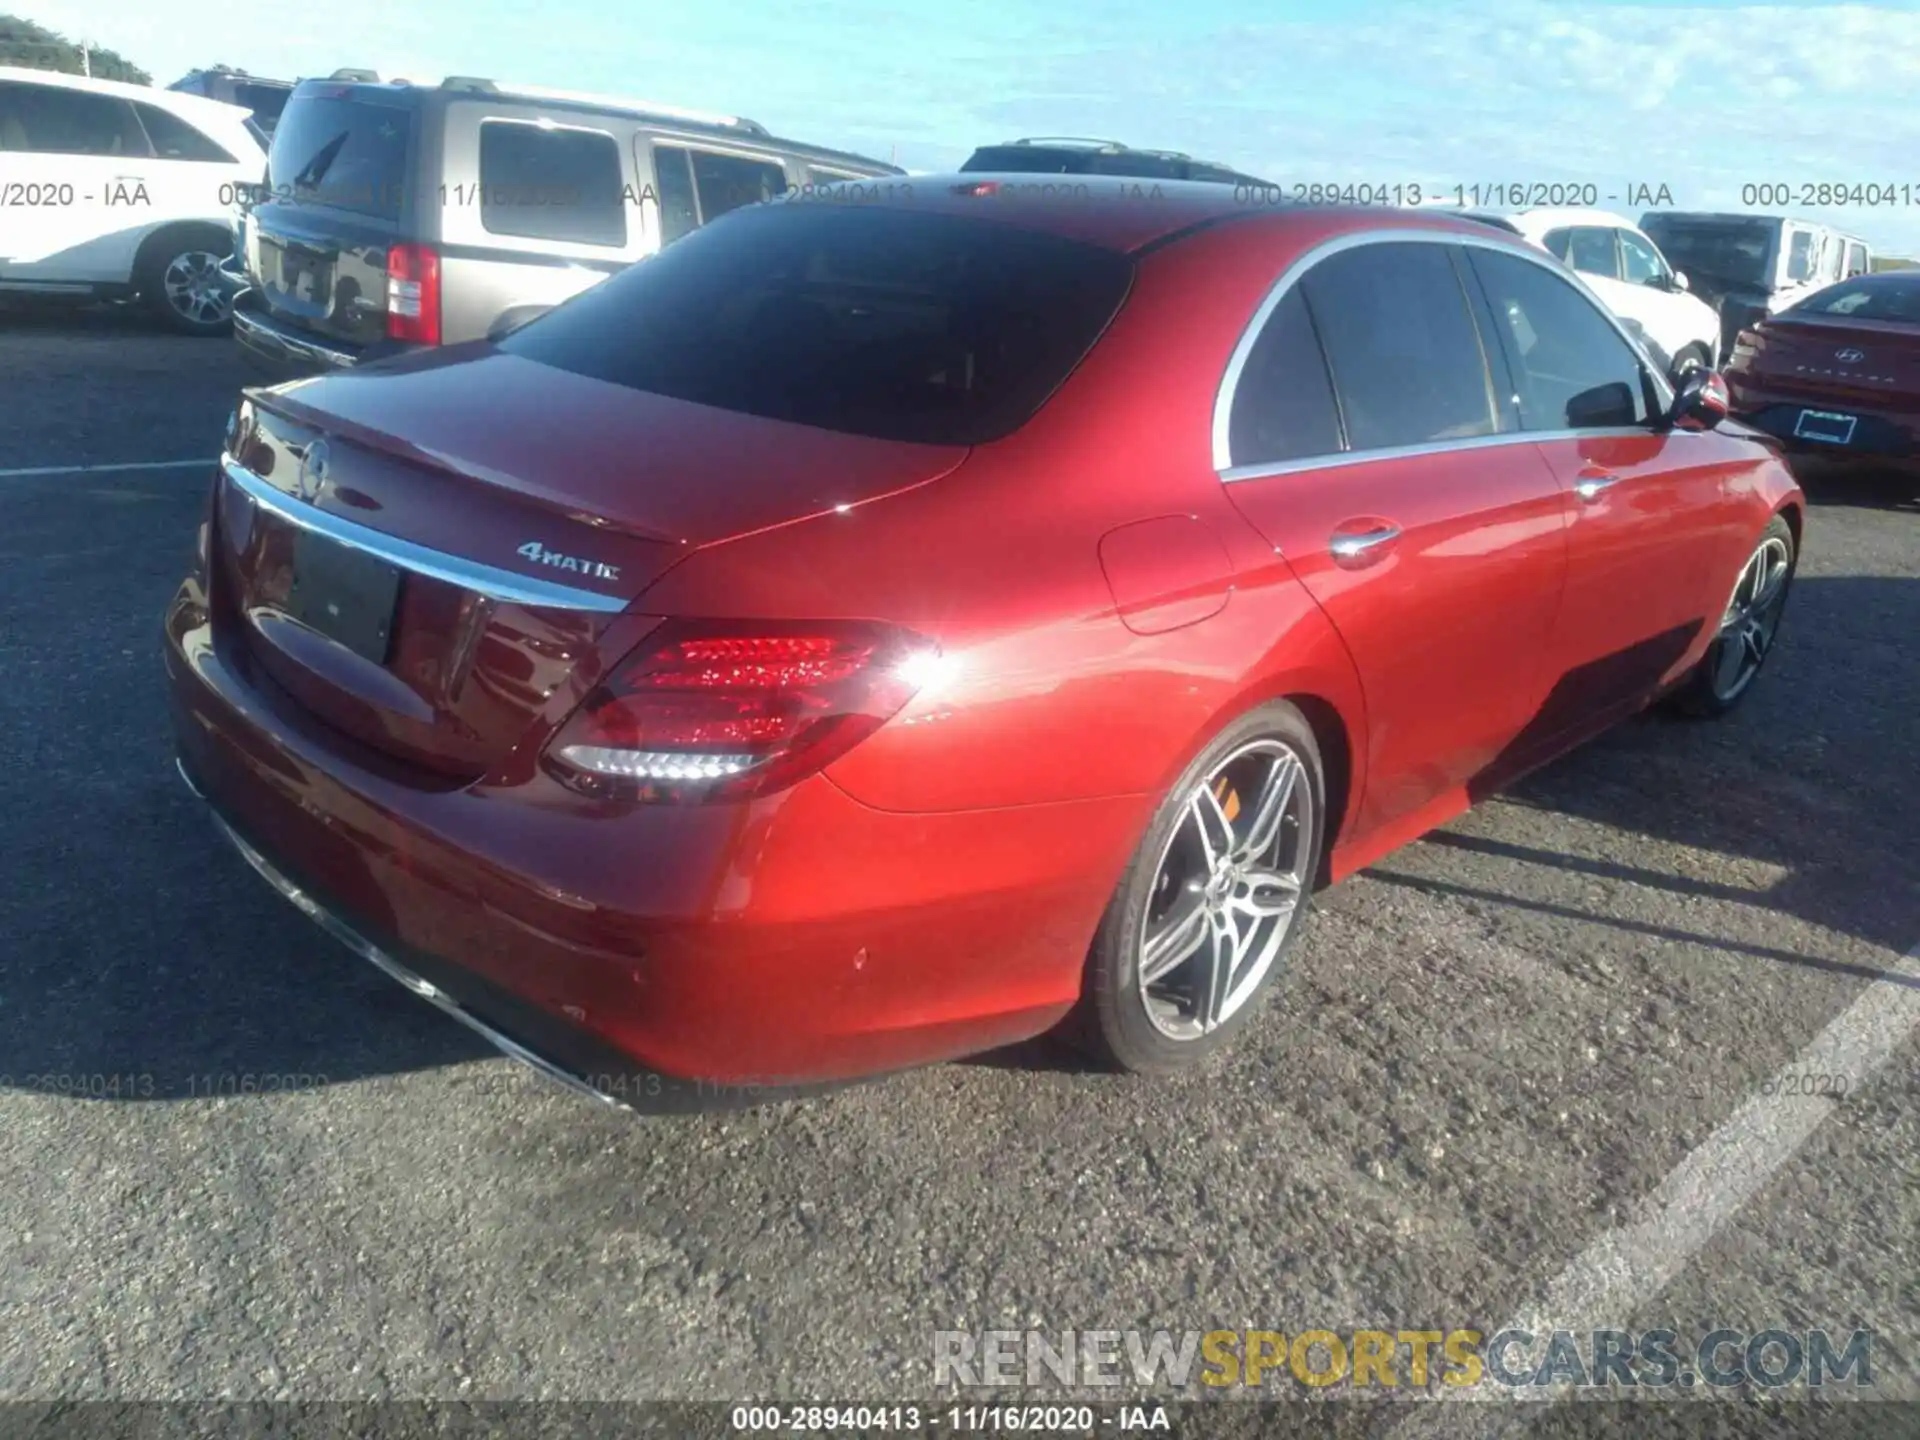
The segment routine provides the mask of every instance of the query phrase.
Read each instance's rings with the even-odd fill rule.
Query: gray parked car
[[[237,234],[234,336],[272,379],[293,378],[430,346],[500,335],[733,208],[806,187],[853,181],[881,185],[904,171],[870,158],[775,137],[754,121],[623,99],[455,76],[437,84],[383,83],[370,71],[342,71],[297,85],[275,128],[264,189],[247,203]]]

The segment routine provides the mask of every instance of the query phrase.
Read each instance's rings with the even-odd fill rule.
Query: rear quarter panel
[[[1357,729],[1362,703],[1346,651],[1283,560],[1233,509],[1211,464],[1211,415],[1216,389],[1246,319],[1304,239],[1251,218],[1203,233],[1143,258],[1134,291],[1096,348],[1037,417],[1008,439],[979,448],[952,474],[914,490],[813,520],[714,546],[687,559],[639,599],[648,613],[778,617],[877,617],[905,625],[942,645],[948,672],[888,725],[829,769],[828,776],[869,806],[896,811],[954,811],[1161,792],[1222,722],[1260,700],[1289,692],[1318,696]],[[1195,517],[1225,554],[1225,604],[1194,607],[1204,618],[1146,635],[1123,624],[1101,558],[1101,541],[1117,529],[1171,514]]]

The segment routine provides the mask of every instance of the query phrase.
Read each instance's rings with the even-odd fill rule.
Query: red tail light
[[[772,793],[820,770],[875,731],[913,698],[938,651],[904,630],[868,622],[668,622],[622,663],[565,724],[546,749],[549,768],[564,782],[590,795],[657,801],[738,798]]]
[[[441,341],[441,305],[440,258],[432,247],[416,244],[398,244],[389,248],[387,255],[387,333],[390,339],[421,345],[438,345]]]

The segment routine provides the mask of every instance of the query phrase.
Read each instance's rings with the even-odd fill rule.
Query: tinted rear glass
[[[304,200],[391,219],[398,219],[405,195],[411,114],[405,109],[344,98],[296,95],[286,106],[274,130],[268,168],[268,183],[273,198]]]
[[[1090,173],[1094,167],[1094,152],[1081,150],[1061,150],[1015,146],[981,147],[961,168],[962,172],[1043,173]]]
[[[1351,449],[1358,450],[1442,442],[1495,433],[1497,424],[1489,373],[1467,298],[1445,247],[1432,244],[1383,241],[1336,253],[1313,267],[1301,283],[1333,377]]]
[[[1652,238],[1673,267],[1688,274],[1689,278],[1745,286],[1770,285],[1774,250],[1779,230],[1778,223],[1763,218],[1721,217],[1686,217],[1656,214],[1643,215],[1640,229]]]
[[[1846,318],[1920,324],[1920,277],[1895,279],[1851,280],[1822,290],[1781,312],[1791,316]]]
[[[818,428],[921,443],[975,444],[1006,436],[1034,413],[1088,351],[1124,298],[1131,280],[1132,262],[1111,250],[973,217],[792,202],[742,209],[588,291],[500,342],[509,353],[625,387]]]
[[[241,82],[235,86],[234,103],[247,107],[257,121],[270,130],[283,112],[292,91],[285,87]]]
[[[1229,452],[1234,467],[1273,463],[1338,452],[1343,448],[1340,421],[1324,355],[1301,289],[1296,285],[1279,303],[1249,354],[1235,391],[1230,419]]]

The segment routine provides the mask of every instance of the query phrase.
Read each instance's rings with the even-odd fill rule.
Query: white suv
[[[1695,367],[1715,368],[1720,358],[1721,321],[1713,307],[1690,292],[1688,276],[1673,269],[1654,242],[1630,221],[1612,213],[1592,209],[1542,208],[1497,216],[1477,216],[1515,232],[1566,262],[1617,315],[1636,329],[1676,377]]]
[[[235,199],[264,178],[265,154],[245,108],[186,94],[39,70],[0,67],[0,291],[114,297],[138,294],[161,321],[187,333],[219,333],[230,323],[230,298],[219,282],[219,265],[232,252]]]

